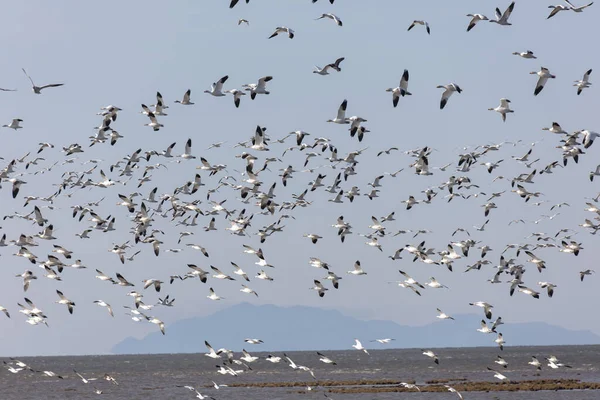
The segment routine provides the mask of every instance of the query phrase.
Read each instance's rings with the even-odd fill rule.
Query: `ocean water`
[[[249,400],[325,399],[324,392],[330,399],[453,399],[458,397],[451,393],[330,393],[326,385],[318,386],[308,372],[292,370],[284,360],[276,365],[261,359],[250,364],[253,369],[236,376],[218,374],[216,366],[219,362],[196,352],[192,354],[40,357],[20,358],[35,370],[50,370],[64,377],[62,380],[27,371],[13,374],[3,367],[0,371],[0,400],[59,399],[161,399],[194,399],[195,393],[179,386],[190,385],[196,387],[202,394],[216,399]],[[487,366],[500,370],[513,381],[537,379],[576,379],[586,382],[600,382],[600,346],[554,346],[550,347],[507,347],[502,353],[496,348],[435,349],[441,362],[437,366],[417,349],[369,350],[370,356],[358,351],[327,351],[323,353],[337,362],[336,366],[320,363],[316,352],[290,352],[286,354],[297,364],[312,368],[319,382],[368,379],[390,379],[415,382],[419,385],[431,380],[448,379],[494,382],[493,373],[486,370]],[[463,392],[464,399],[595,400],[600,399],[600,391],[578,390],[573,391],[505,392]],[[221,385],[232,384],[282,382],[309,382],[314,389],[308,392],[305,385],[295,387],[223,387],[218,390],[212,387],[212,380]],[[553,370],[545,366],[539,372],[527,363],[533,354],[542,362],[544,357],[555,355],[562,362],[573,367]],[[269,353],[259,352],[261,345],[248,345],[247,349],[253,355],[264,357]],[[510,364],[506,370],[493,362],[499,354]],[[74,368],[85,377],[100,379],[84,384],[73,372]],[[101,379],[106,372],[119,381],[117,386]],[[203,351],[204,345],[200,339],[195,345]],[[103,395],[94,394],[94,387],[103,390]],[[279,352],[272,352],[279,357],[284,355]]]

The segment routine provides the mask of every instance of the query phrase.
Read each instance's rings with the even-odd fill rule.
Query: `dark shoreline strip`
[[[600,383],[584,382],[574,379],[548,379],[507,382],[469,382],[459,379],[447,379],[448,383],[457,390],[461,392],[483,392],[546,391],[569,390],[600,390]],[[419,392],[415,389],[408,389],[400,385],[400,381],[396,380],[345,380],[341,381],[314,381],[292,382],[271,382],[238,384],[234,383],[228,386],[233,387],[274,388],[319,386],[327,390],[331,393],[368,393],[391,392]],[[440,384],[423,384],[420,388],[421,392],[446,392],[447,388]]]

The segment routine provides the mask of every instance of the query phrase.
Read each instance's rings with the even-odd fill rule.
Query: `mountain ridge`
[[[207,316],[182,319],[167,326],[167,333],[164,337],[160,332],[153,332],[140,339],[129,337],[114,345],[112,349],[113,354],[188,353],[205,352],[204,339],[217,348],[223,347],[238,351],[247,346],[244,338],[258,338],[264,341],[256,350],[261,351],[275,351],[342,350],[351,348],[355,338],[359,338],[366,347],[380,348],[379,344],[371,346],[370,340],[387,337],[396,339],[387,348],[402,348],[487,347],[494,346],[495,334],[483,334],[477,331],[482,316],[478,314],[467,314],[455,315],[456,320],[438,321],[422,326],[407,326],[386,320],[363,320],[348,316],[337,310],[303,306],[282,307],[270,304],[257,306],[249,303],[241,303]],[[508,346],[528,346],[600,344],[600,336],[585,330],[571,330],[542,322],[531,322],[513,323],[507,322],[496,329],[502,332]]]

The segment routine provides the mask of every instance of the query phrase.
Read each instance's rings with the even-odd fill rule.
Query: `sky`
[[[0,208],[4,214],[30,212],[34,206],[23,207],[23,197],[52,195],[65,171],[83,171],[95,166],[87,160],[102,160],[89,178],[98,181],[101,168],[114,180],[124,180],[107,167],[139,148],[159,151],[176,141],[175,154],[182,154],[186,139],[193,138],[193,155],[227,166],[227,174],[240,179],[246,163],[235,156],[245,150],[234,145],[251,137],[258,125],[266,127],[268,135],[275,140],[294,130],[309,131],[308,143],[318,137],[330,138],[342,157],[351,151],[367,148],[358,159],[357,174],[341,185],[345,191],[356,185],[366,194],[375,176],[405,168],[396,178],[384,177],[379,199],[360,198],[335,205],[323,187],[307,196],[312,206],[288,212],[296,218],[283,220],[284,229],[261,245],[254,233],[279,217],[259,215],[259,208],[239,202],[239,193],[225,186],[211,197],[229,209],[256,213],[247,238],[229,235],[224,215],[217,216],[217,231],[203,232],[210,217],[201,217],[193,235],[177,244],[180,231],[189,230],[157,215],[153,227],[164,231],[162,249],[183,248],[183,252],[154,255],[150,245],[140,245],[128,252],[141,251],[134,261],[122,265],[109,248],[132,238],[128,209],[116,206],[117,194],[147,193],[157,185],[159,194],[170,193],[198,173],[199,159],[173,163],[158,157],[149,161],[168,166],[152,172],[152,181],[136,188],[146,163],[141,163],[128,185],[67,191],[42,213],[54,224],[56,241],[43,241],[31,250],[42,259],[57,243],[73,251],[88,269],[63,271],[63,282],[47,280],[42,269],[12,255],[17,247],[0,247],[0,304],[10,311],[12,319],[0,317],[0,355],[52,355],[105,353],[126,336],[143,337],[158,327],[131,321],[122,305],[133,305],[127,289],[94,279],[96,268],[113,276],[119,271],[141,291],[141,280],[186,274],[188,262],[208,269],[211,264],[231,273],[231,260],[247,271],[259,298],[239,292],[240,283],[190,280],[164,285],[160,294],[176,298],[175,308],[156,307],[148,313],[169,324],[184,318],[207,315],[246,300],[257,304],[304,305],[335,309],[358,318],[392,320],[409,326],[435,322],[436,306],[451,314],[482,312],[467,303],[486,300],[506,322],[542,321],[573,329],[587,329],[600,334],[600,321],[590,318],[598,301],[594,275],[580,283],[578,271],[596,267],[595,237],[577,226],[594,214],[584,211],[586,200],[598,193],[597,182],[590,183],[587,174],[597,166],[598,143],[587,150],[578,163],[535,178],[530,190],[542,192],[539,207],[512,194],[507,180],[491,181],[498,175],[510,178],[561,159],[558,136],[541,130],[557,120],[568,132],[582,129],[597,130],[598,92],[593,86],[578,97],[572,82],[600,63],[600,55],[590,50],[586,38],[598,37],[595,5],[582,13],[562,12],[548,21],[545,3],[518,1],[509,28],[483,21],[467,34],[468,13],[481,13],[491,17],[496,6],[504,10],[510,2],[377,1],[339,0],[332,6],[329,2],[257,0],[228,9],[229,0],[165,2],[105,2],[101,4],[33,1],[6,4],[0,39],[6,58],[0,66],[0,87],[18,91],[0,93],[2,125],[21,117],[23,130],[1,129],[3,165],[30,152],[33,158],[40,142],[52,142],[56,148],[43,150],[38,166],[17,165],[25,184],[16,200],[10,196],[10,182],[2,183]],[[584,249],[577,257],[551,248],[534,251],[548,262],[541,275],[524,255],[518,259],[528,268],[524,280],[530,288],[545,280],[558,285],[553,298],[533,299],[519,292],[509,298],[507,284],[488,284],[505,244],[532,242],[531,232],[544,232],[553,236],[561,228],[575,229]],[[452,273],[443,267],[386,258],[398,248],[425,240],[429,248],[445,249],[458,227],[468,228],[473,239],[494,248],[488,257],[494,264],[465,274],[464,267],[478,260],[476,254],[456,262]],[[294,142],[290,139],[284,144],[272,143],[266,155],[251,151],[262,163],[266,156],[283,159],[259,175],[265,189],[277,181],[276,202],[291,201],[321,172],[329,186],[337,172],[327,167],[295,174],[284,189],[277,170],[291,164],[300,171],[306,157],[297,150],[281,155]],[[507,191],[498,199],[485,231],[477,233],[472,226],[484,224],[484,196],[446,201],[443,189],[430,205],[420,204],[408,212],[401,201],[447,181],[450,175],[466,175],[478,186],[463,193]],[[93,232],[89,241],[74,237],[90,224],[70,218],[71,206],[104,198],[96,213],[116,216],[116,232]],[[236,88],[271,74],[270,95],[245,96],[236,110],[231,97],[216,98],[202,92],[223,75],[229,76],[224,89]],[[433,232],[414,238],[410,235],[381,238],[383,253],[364,244],[372,216],[380,217],[396,211],[396,221],[386,223],[387,231],[428,229]],[[96,113],[110,103],[123,109],[112,127],[125,137],[112,148],[108,143],[86,147],[101,119]],[[480,162],[505,160],[491,175],[478,164],[467,174],[454,171],[458,156],[479,146],[510,141],[499,151],[482,157]],[[30,326],[17,308],[24,296],[20,279],[15,276],[28,268],[38,276],[25,295],[46,312],[49,326]],[[362,116],[369,131],[362,143],[350,138],[346,126],[327,123],[344,99],[348,99],[348,115]],[[344,280],[321,299],[309,288],[326,274],[308,265],[309,256],[322,258]],[[387,282],[401,279],[398,268],[425,282],[433,275],[450,289],[425,290],[421,297]],[[163,94],[169,115],[158,119],[166,126],[156,133],[146,126],[139,104],[154,104],[156,90]],[[429,158],[431,168],[453,163],[445,172],[432,168],[433,176],[417,176],[409,165],[415,160],[402,151],[427,146],[434,148]],[[263,248],[273,283],[251,278],[258,272],[254,256],[242,253],[242,244]],[[0,223],[8,241],[40,230],[23,219],[6,219]],[[409,96],[394,109],[388,87],[397,87],[404,68],[410,70]],[[202,171],[204,186],[195,196],[182,196],[182,201],[202,200],[201,209],[210,210],[205,190],[216,187],[224,172],[212,178]],[[354,226],[353,235],[342,245],[332,225],[341,214]],[[444,111],[439,109],[441,90],[435,87],[455,82],[464,92],[453,95]],[[536,98],[533,93],[540,65],[557,75]],[[344,56],[341,72],[323,76],[311,73],[314,65],[322,66]],[[503,124],[499,115],[486,109],[497,106],[501,97],[510,99],[514,111]],[[60,165],[67,157],[59,150],[74,142],[85,148],[74,164]],[[65,83],[35,96],[20,68],[25,68],[37,84]],[[55,301],[57,288],[77,304],[73,315]],[[283,35],[267,40],[275,27],[284,25],[296,30],[293,41]],[[532,149],[531,160],[541,159],[530,169],[512,159]],[[210,259],[185,247],[186,242],[202,244],[210,252]],[[331,11],[343,20],[343,27],[316,17]],[[358,259],[368,274],[360,277],[346,274]],[[426,19],[432,28],[429,36],[421,25],[406,31],[413,19]],[[92,303],[99,298],[113,305],[115,318]],[[193,107],[173,104],[191,88]],[[533,50],[539,59],[526,61],[512,52]],[[301,235],[314,232],[324,237],[315,246]],[[215,302],[206,298],[210,285],[225,299]],[[327,152],[308,163],[315,168],[326,164]],[[402,150],[379,158],[376,153],[393,145]],[[143,301],[152,305],[159,296],[148,288]],[[549,206],[565,201],[571,205],[551,212]],[[30,174],[57,162],[51,173]],[[206,150],[211,143],[226,141],[222,148]],[[531,222],[560,211],[556,218]],[[251,21],[249,26],[237,24],[239,17]],[[507,224],[514,219],[524,219],[527,224]]]

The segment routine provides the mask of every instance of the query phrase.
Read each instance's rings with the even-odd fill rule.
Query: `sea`
[[[414,381],[418,386],[434,380],[461,380],[491,382],[497,381],[486,367],[491,367],[501,372],[513,381],[540,379],[575,379],[585,382],[600,383],[600,346],[506,347],[503,352],[498,348],[460,348],[434,349],[440,361],[438,366],[418,349],[395,349],[369,350],[369,355],[357,350],[321,351],[338,365],[323,364],[315,351],[292,352],[286,353],[295,363],[313,369],[316,380],[307,372],[292,369],[284,360],[275,365],[263,359],[270,353],[259,351],[261,346],[248,344],[246,350],[262,358],[249,364],[252,369],[235,376],[218,374],[216,366],[221,363],[200,353],[182,354],[24,357],[19,359],[38,371],[49,370],[61,375],[64,380],[28,371],[13,374],[5,368],[0,369],[0,400],[77,399],[111,399],[136,400],[195,399],[198,394],[182,386],[193,386],[204,396],[226,400],[355,399],[458,399],[457,395],[449,392],[429,393],[409,392],[397,393],[330,393],[326,381],[391,380],[409,382]],[[561,390],[556,391],[488,392],[462,392],[464,399],[565,400],[600,400],[600,390]],[[552,355],[573,368],[550,369],[543,359]],[[257,383],[270,384],[283,382],[299,382],[299,387],[245,387]],[[540,372],[527,363],[534,355],[545,365]],[[494,363],[499,354],[509,363],[505,369]],[[99,378],[86,384],[74,374],[74,369],[87,379]],[[105,374],[114,377],[118,385],[102,379]],[[189,345],[204,349],[204,344],[200,341]],[[283,352],[272,352],[273,355],[283,357]],[[213,381],[220,385],[219,389],[213,388]],[[0,359],[10,363],[9,357]],[[95,389],[101,390],[102,394],[95,393]]]

